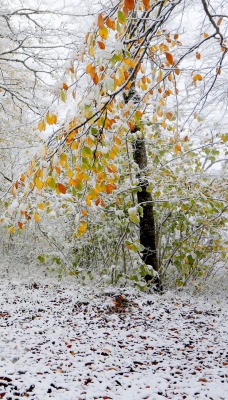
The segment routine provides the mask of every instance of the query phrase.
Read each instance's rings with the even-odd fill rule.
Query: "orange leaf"
[[[111,19],[108,17],[106,20],[106,24],[110,29],[115,30],[116,26],[116,25],[115,21]]]
[[[66,186],[60,183],[57,183],[56,186],[56,188],[60,193],[65,194],[66,192]]]
[[[197,81],[202,81],[203,77],[202,79],[202,75],[198,74],[196,74],[193,78],[193,82],[195,83]]]
[[[104,47],[106,47],[104,43],[100,41],[96,42],[98,43],[100,49],[102,49],[102,50],[106,48]]]
[[[89,74],[90,74],[92,68],[94,68],[93,64],[88,64],[86,68],[86,73]]]
[[[96,74],[96,68],[93,66],[92,66],[89,73],[92,79],[93,79]]]
[[[68,90],[69,87],[67,83],[64,82],[62,85],[62,87],[64,90]]]
[[[20,178],[20,181],[23,182],[25,181],[25,175],[23,173]]]
[[[165,52],[166,58],[169,64],[174,65],[175,63],[173,57],[173,55],[171,53],[167,52],[166,53]]]
[[[174,147],[174,152],[177,153],[182,151],[182,148],[180,144],[176,144]]]
[[[220,26],[222,22],[222,17],[220,17],[217,23],[218,26]]]
[[[143,4],[146,11],[149,10],[150,6],[150,0],[143,0]]]
[[[124,0],[124,8],[128,10],[132,10],[134,9],[135,1],[136,0]]]
[[[84,216],[88,216],[88,212],[84,209],[82,209],[82,213]]]
[[[98,17],[98,26],[100,29],[103,28],[104,24],[104,20],[102,14],[99,14]]]
[[[107,206],[106,205],[103,199],[101,201],[101,206],[103,207]]]
[[[201,58],[201,55],[198,51],[196,54],[196,58],[199,59]]]
[[[19,229],[23,229],[23,223],[19,221],[18,224]]]
[[[116,185],[114,184],[109,184],[105,185],[106,192],[107,194],[111,194],[116,188]]]
[[[92,78],[95,85],[97,85],[99,81],[99,78],[96,72],[93,78]]]
[[[170,120],[172,120],[173,116],[172,112],[167,112],[166,114],[166,118]]]
[[[135,125],[130,121],[129,120],[128,124],[131,131],[133,132],[135,128]]]
[[[58,174],[62,173],[61,172],[61,168],[57,166],[56,165],[55,169]]]

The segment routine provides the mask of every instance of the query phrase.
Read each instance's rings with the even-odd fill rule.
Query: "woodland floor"
[[[188,399],[213,400],[228,399],[228,324],[227,295],[223,281],[217,285],[217,291],[194,295],[186,292],[167,292],[162,295],[140,293],[132,289],[98,289],[79,286],[67,278],[61,281],[49,276],[43,271],[14,254],[14,258],[8,255],[3,257],[0,266],[0,399],[26,399],[44,400],[48,399],[81,400],[103,399],[138,400],[144,399],[159,400],[168,399],[177,400]],[[115,296],[121,294],[127,300],[126,304],[115,301]]]

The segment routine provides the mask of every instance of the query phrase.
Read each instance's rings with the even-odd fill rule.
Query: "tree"
[[[77,42],[81,40],[76,21],[85,16],[90,19],[85,5],[80,7],[80,13],[72,13],[70,8],[53,5],[48,6],[41,3],[34,7],[34,2],[11,2],[0,0],[1,12],[0,19],[1,25],[0,48],[0,64],[1,68],[0,83],[1,127],[0,140],[0,160],[1,164],[0,173],[2,181],[1,190],[3,194],[18,174],[23,164],[33,156],[40,144],[40,137],[34,131],[34,120],[40,119],[56,96],[52,85],[61,79],[66,62],[69,58],[72,51],[77,51]]]
[[[216,231],[225,226],[227,206],[227,199],[224,190],[219,190],[217,178],[205,174],[205,169],[218,161],[218,156],[226,157],[227,134],[221,126],[221,132],[207,134],[202,111],[210,113],[216,96],[216,104],[220,104],[224,92],[220,90],[227,52],[225,33],[227,18],[223,12],[223,4],[217,3],[213,7],[205,0],[195,2],[139,0],[123,0],[98,15],[96,26],[86,36],[84,48],[70,60],[65,77],[59,89],[60,104],[48,111],[37,127],[41,131],[45,130],[47,125],[56,125],[56,129],[33,159],[27,171],[13,184],[12,193],[20,199],[21,208],[18,218],[19,228],[23,228],[26,221],[32,219],[39,223],[43,209],[50,213],[56,198],[52,191],[59,196],[60,207],[71,210],[80,210],[74,237],[80,242],[88,230],[89,214],[93,214],[94,207],[105,213],[124,214],[122,228],[123,260],[126,255],[125,246],[142,259],[140,274],[145,277],[156,275],[158,286],[170,263],[176,262],[177,270],[187,277],[205,257],[201,251],[201,246],[207,246],[208,239],[204,235],[206,228]],[[189,203],[184,192],[186,188],[182,173],[186,169],[185,160],[191,161],[189,169],[196,176],[198,172],[201,181],[192,182],[187,173],[191,194]],[[205,208],[206,224],[202,220],[196,202],[197,197],[201,201],[211,199],[211,210]],[[191,24],[186,26],[187,14],[195,17],[194,5],[200,12]],[[194,131],[204,126],[202,138],[190,138]],[[192,255],[189,246],[197,237],[199,249],[195,248]],[[169,222],[169,232],[164,242],[163,230]],[[226,252],[223,244],[219,243],[221,253]],[[181,261],[188,271],[181,271]],[[129,221],[137,227],[129,229]],[[39,196],[44,197],[42,202],[35,200]],[[136,239],[139,224],[139,243]],[[165,205],[167,212],[161,208],[161,204]],[[216,201],[216,190],[220,191]],[[179,179],[183,182],[179,189]],[[121,247],[117,239],[117,249]],[[186,32],[181,34],[184,25]],[[188,100],[188,108],[184,103]],[[214,120],[218,117],[213,113]],[[163,186],[160,190],[160,180]]]

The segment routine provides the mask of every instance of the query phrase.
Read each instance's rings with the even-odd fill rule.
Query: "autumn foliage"
[[[178,187],[178,175],[182,167],[176,162],[176,171],[164,166],[172,160],[181,160],[191,154],[193,145],[187,131],[178,129],[183,122],[176,107],[185,74],[185,63],[194,51],[196,62],[201,62],[201,49],[210,36],[205,33],[198,43],[186,50],[186,46],[182,46],[181,35],[174,29],[169,29],[166,20],[178,6],[178,2],[157,2],[150,0],[122,0],[106,14],[98,13],[95,27],[86,34],[84,45],[81,50],[72,56],[70,65],[58,90],[58,102],[44,116],[37,127],[40,132],[49,131],[48,138],[12,187],[11,192],[13,197],[17,198],[20,205],[18,214],[9,229],[11,235],[17,226],[21,230],[31,220],[39,223],[44,212],[51,212],[53,198],[60,197],[62,205],[76,204],[80,214],[72,236],[81,240],[91,226],[91,216],[97,208],[97,213],[123,212],[124,216],[129,208],[135,207],[136,212],[130,215],[131,224],[137,224],[143,210],[135,204],[135,195],[137,191],[137,173],[132,156],[132,147],[137,139],[145,139],[148,144],[147,153],[155,172],[153,177],[150,167],[144,172],[155,203],[162,206],[170,196],[166,190],[171,181]],[[203,88],[209,84],[203,68],[197,67],[188,73],[188,85],[197,91],[201,84]],[[170,215],[177,213],[178,206],[185,213],[196,205],[187,205],[181,200],[176,201],[174,209],[168,204]],[[218,46],[218,52],[220,59],[220,71],[226,51],[225,45],[222,41]],[[134,240],[124,244],[128,250],[140,253],[140,244],[134,248]],[[162,229],[162,218],[157,215],[158,243],[161,239]],[[129,97],[134,88],[139,98],[124,102],[124,95]],[[197,154],[194,153],[192,171],[197,172]],[[189,118],[197,122],[199,118],[197,112],[192,112]],[[164,265],[168,266],[172,252],[170,248]],[[224,136],[218,140],[223,147],[228,137]],[[184,193],[184,180],[182,189],[177,196],[181,199]],[[160,265],[164,264],[161,250]],[[164,188],[160,187],[159,178],[163,182]],[[190,265],[192,261],[191,256],[186,262]],[[65,118],[67,108],[71,110]],[[194,184],[194,197],[197,190]],[[215,83],[218,77],[218,73],[215,77]]]

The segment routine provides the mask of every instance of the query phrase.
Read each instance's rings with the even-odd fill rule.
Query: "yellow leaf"
[[[68,161],[68,157],[66,153],[62,153],[60,156],[60,164],[62,167],[66,167],[66,165]]]
[[[37,176],[35,179],[35,185],[39,191],[40,190],[43,188],[43,183]]]
[[[15,226],[14,228],[13,226],[9,228],[8,231],[10,234],[14,233],[15,231]]]
[[[45,208],[45,204],[44,203],[40,203],[36,206],[41,210],[44,210]]]
[[[40,222],[40,217],[38,213],[34,213],[34,219],[37,223]]]
[[[46,120],[49,125],[56,124],[57,120],[57,116],[53,114],[51,114],[48,112],[46,116]]]
[[[80,234],[84,234],[86,232],[87,228],[87,222],[85,221],[81,221],[80,225],[78,229],[78,231]]]
[[[74,150],[78,149],[78,144],[75,140],[71,145],[71,149]]]
[[[108,37],[108,30],[106,26],[103,26],[103,27],[99,29],[99,34],[105,41]]]
[[[92,204],[91,200],[93,196],[90,194],[89,193],[86,197],[86,202],[87,206],[91,206]]]
[[[221,140],[224,142],[228,142],[228,133],[225,133],[227,134],[223,134],[221,137]]]
[[[96,188],[92,188],[91,191],[91,199],[93,199],[93,200],[97,198],[99,194],[99,190]]]
[[[126,58],[123,60],[125,64],[129,66],[130,68],[134,68],[136,64],[137,61],[136,60],[132,60],[128,58]]]
[[[20,181],[23,182],[25,181],[25,175],[23,173],[20,178]]]
[[[43,120],[38,124],[38,128],[40,132],[45,130],[46,128],[46,124],[44,120]]]

